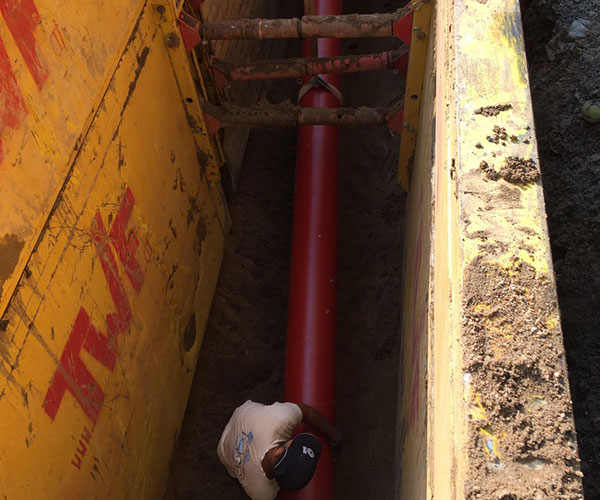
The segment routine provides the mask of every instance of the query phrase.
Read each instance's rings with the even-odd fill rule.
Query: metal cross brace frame
[[[296,38],[345,38],[368,37],[396,37],[403,41],[406,45],[410,44],[412,33],[412,23],[413,11],[411,7],[400,9],[394,13],[380,14],[325,16],[305,16],[301,18],[283,19],[246,19],[209,23],[202,23],[197,19],[182,10],[179,19],[180,28],[186,49],[190,51],[202,40],[237,39]]]
[[[262,104],[254,107],[242,107],[229,104],[218,106],[205,102],[204,109],[204,118],[207,128],[207,132],[212,135],[222,128],[267,127],[291,127],[307,125],[361,126],[374,127],[385,125],[398,134],[402,134],[403,126],[403,109],[399,106],[388,108],[370,108],[366,107],[352,108],[315,108],[295,106]]]

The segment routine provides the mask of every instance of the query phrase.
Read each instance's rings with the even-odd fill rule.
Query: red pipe
[[[335,418],[336,289],[337,273],[338,151],[339,136],[338,126],[299,126],[298,137],[292,244],[285,375],[285,400],[304,402],[316,408],[333,423]],[[286,500],[331,500],[334,495],[334,468],[327,440],[323,438],[323,452],[313,480],[303,490],[285,493]],[[329,38],[303,41],[303,57],[337,57],[340,53],[340,40]],[[334,108],[340,106],[337,99],[328,89],[314,88],[305,94],[300,102],[301,106]],[[314,0],[316,15],[339,15],[342,9],[341,0]],[[339,74],[322,75],[323,80],[339,89]],[[316,46],[317,54],[311,53],[311,48]]]

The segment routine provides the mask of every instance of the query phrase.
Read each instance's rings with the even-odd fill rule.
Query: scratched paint
[[[40,17],[33,29],[39,62],[50,70],[41,91],[2,16],[0,32],[18,89],[28,107],[16,129],[5,123],[5,157],[0,169],[0,208],[10,220],[0,220],[1,252],[5,256],[12,251],[12,260],[0,260],[0,269],[11,288],[8,298],[3,297],[0,331],[0,420],[7,431],[0,432],[0,463],[11,463],[11,475],[0,474],[0,492],[10,498],[158,498],[165,482],[176,429],[180,425],[214,291],[229,221],[218,179],[213,146],[207,139],[199,109],[182,105],[190,95],[194,97],[194,74],[184,48],[169,49],[164,43],[163,28],[171,30],[177,16],[169,2],[162,17],[150,4],[109,0],[80,7],[79,3],[56,0],[65,9],[64,16],[53,15],[52,2],[35,1]],[[99,47],[108,45],[111,56],[99,55],[94,67],[99,68],[113,57],[112,73],[103,73],[101,85],[87,73],[87,63],[73,54],[71,45],[86,35]],[[82,90],[70,80],[73,90],[49,104],[48,98],[64,83],[54,72],[65,68],[55,59],[59,53],[93,84]],[[12,147],[25,137],[49,138],[39,131],[50,126],[65,155],[47,156],[40,144]],[[70,123],[68,133],[50,116],[66,97],[73,100],[59,110],[61,123]],[[91,23],[85,8],[104,21]],[[199,130],[191,130],[187,119],[191,113]],[[2,74],[3,89],[14,82]],[[30,161],[19,164],[14,151]],[[90,116],[72,109],[75,102]],[[177,189],[165,189],[177,177]]]
[[[527,85],[528,77],[526,59],[522,56],[525,52],[523,28],[518,4],[514,3],[512,6],[512,11],[506,11],[495,14],[495,19],[499,26],[499,30],[502,34],[508,47],[514,52],[521,84]]]
[[[83,306],[79,311],[60,359],[60,364],[54,375],[43,402],[43,408],[53,421],[67,389],[74,397],[95,426],[105,397],[100,384],[94,378],[79,355],[84,349],[110,371],[114,370],[117,353],[118,336],[128,331],[132,313],[111,246],[115,249],[131,283],[136,293],[140,293],[143,280],[143,272],[136,257],[139,241],[132,230],[126,239],[125,231],[133,209],[134,199],[129,187],[124,195],[110,231],[110,238],[106,231],[101,215],[97,212],[93,222],[91,232],[116,311],[106,314],[106,324],[107,334],[101,333],[91,322],[88,314]]]
[[[0,38],[0,166],[4,158],[2,135],[3,136],[5,127],[18,128],[26,111],[25,103],[12,68],[6,49]]]
[[[40,58],[37,43],[34,35],[34,31],[40,19],[39,13],[33,0],[0,0],[0,12],[18,47],[21,54],[39,89],[43,88],[48,76],[48,69]],[[18,129],[26,113],[26,109],[23,97],[4,46],[0,38],[0,92],[2,105],[2,113],[0,117],[0,135],[5,126]],[[2,139],[0,136],[0,165],[2,164],[4,156]]]
[[[40,54],[40,50],[36,39],[34,35],[35,30],[40,21],[40,16],[37,8],[33,0],[0,0],[0,12],[18,47],[25,62],[39,89],[43,87],[48,77],[49,71],[45,62]]]
[[[10,297],[25,269],[27,257],[35,247],[64,184],[71,174],[75,157],[73,152],[78,151],[90,129],[93,118],[100,108],[120,90],[107,84],[122,63],[121,58],[127,47],[140,42],[139,21],[144,12],[152,11],[153,7],[144,0],[104,0],[90,3],[67,0],[2,0],[0,22],[0,213],[9,215],[0,219],[0,234],[17,234],[24,243],[24,249],[11,275],[4,282],[4,292],[0,298],[0,316],[5,311]],[[211,185],[218,183],[221,155],[212,152],[215,146],[202,130],[202,118],[198,116],[199,99],[186,100],[195,94],[194,77],[190,75],[178,81],[188,113],[198,124],[194,133],[203,161],[200,168],[207,169]],[[167,62],[167,68],[179,68],[189,64],[187,56],[171,51],[172,61]],[[172,21],[165,16],[156,22],[165,30],[173,30]],[[220,203],[220,196],[214,195],[214,203]],[[140,62],[144,61],[144,53],[139,51]],[[123,84],[127,88],[133,81]]]
[[[25,260],[33,248],[72,165],[72,152],[80,146],[95,110],[104,96],[106,83],[116,67],[143,4],[143,0],[135,0],[125,3],[113,0],[91,3],[73,2],[69,0],[0,0],[0,213],[7,215],[0,218],[0,234],[17,234],[24,243],[24,250],[12,273],[5,281],[4,292],[0,298],[0,314],[2,314],[25,266]],[[93,74],[86,65],[91,59],[95,70]]]

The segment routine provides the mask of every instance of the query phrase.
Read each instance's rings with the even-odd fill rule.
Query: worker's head
[[[286,490],[297,490],[305,487],[312,478],[315,472],[316,466],[321,454],[321,444],[318,438],[311,434],[307,433],[303,433],[296,436],[287,446],[283,451],[273,469],[273,476],[277,481],[280,487]]]

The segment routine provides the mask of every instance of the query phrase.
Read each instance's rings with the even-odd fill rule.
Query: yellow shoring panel
[[[486,316],[494,304],[465,303],[474,272],[485,294],[485,273],[477,274],[484,264],[516,274],[519,263],[531,264],[540,282],[553,284],[552,269],[541,182],[514,184],[502,178],[489,178],[481,166],[483,160],[498,173],[507,157],[530,159],[539,167],[528,84],[518,1],[492,0],[482,2],[458,1],[437,3],[435,30],[435,109],[423,107],[418,142],[434,140],[435,153],[417,148],[415,158],[415,176],[410,191],[411,198],[420,190],[423,177],[416,174],[434,164],[430,181],[432,197],[420,205],[421,213],[409,205],[408,221],[424,216],[429,201],[433,206],[431,237],[431,273],[416,270],[419,279],[429,279],[427,369],[421,384],[426,395],[422,408],[427,412],[426,433],[419,434],[419,427],[404,437],[402,464],[416,460],[427,463],[427,483],[414,481],[408,472],[401,484],[412,486],[411,491],[400,490],[398,494],[420,499],[458,500],[479,490],[484,497],[504,487],[511,494],[519,488],[533,488],[543,478],[554,487],[553,471],[544,466],[532,468],[516,459],[515,442],[507,449],[505,422],[485,410],[494,407],[494,395],[485,390],[486,372],[466,371],[464,358],[475,366],[481,351],[473,351],[474,336],[497,335],[500,340],[486,339],[485,358],[502,355],[507,340],[518,334],[526,341],[528,330],[517,332],[510,320],[499,324]],[[532,304],[532,321],[553,326],[548,334],[559,357],[543,355],[538,364],[547,363],[561,379],[567,380],[566,369],[561,360],[558,309],[554,292],[549,290],[546,312],[539,319]],[[568,387],[554,401],[565,415],[570,412]],[[515,405],[531,406],[531,391],[525,391]],[[407,246],[408,270],[415,261],[410,252],[413,245],[409,230]],[[565,466],[573,477],[571,487],[577,490],[576,465]],[[565,456],[575,457],[574,443],[564,443]],[[474,316],[481,316],[473,329],[468,330],[465,322]],[[508,139],[493,139],[500,129],[506,130]],[[410,312],[410,298],[405,296],[405,315]],[[498,113],[480,109],[500,105]],[[530,351],[541,341],[532,336]],[[425,123],[433,123],[430,140]],[[495,468],[500,472],[491,476],[488,471]],[[538,388],[547,387],[542,379]],[[410,339],[411,331],[403,333]],[[568,418],[562,424],[569,427]]]
[[[0,366],[0,420],[6,424],[0,436],[0,463],[10,464],[10,474],[0,474],[0,491],[10,499],[47,498],[160,498],[176,431],[182,417],[220,265],[227,215],[220,191],[208,176],[209,166],[198,164],[197,130],[192,131],[182,100],[190,96],[178,82],[188,65],[184,47],[167,48],[156,9],[146,3],[126,47],[76,157],[74,164],[5,314]],[[177,63],[173,51],[184,51]]]
[[[464,194],[463,205],[469,214],[469,225],[465,230],[470,236],[485,230],[488,240],[507,246],[507,251],[497,258],[505,267],[515,255],[543,274],[549,273],[551,257],[549,248],[541,183],[513,186],[504,181],[492,182],[483,179],[480,168],[481,161],[485,161],[497,171],[501,168],[504,158],[511,155],[531,159],[539,165],[520,20],[518,2],[510,1],[498,6],[491,2],[483,7],[457,5],[461,12],[454,15],[458,20],[457,28],[463,36],[457,41],[456,52],[457,61],[469,59],[469,64],[458,65],[456,97],[458,103],[457,120],[460,138],[458,146],[463,166],[464,180],[476,184],[479,192]],[[481,239],[470,237],[463,242],[464,262],[470,262],[479,252]],[[498,104],[511,105],[494,118],[474,113],[479,108]],[[489,142],[488,137],[493,136],[495,125],[505,129],[510,139],[496,144]],[[488,191],[494,210],[481,210],[481,195]],[[517,204],[506,197],[510,189],[518,200]],[[527,229],[517,232],[518,227]]]
[[[428,455],[428,409],[427,405],[428,389],[428,358],[429,354],[431,255],[433,214],[432,167],[431,161],[437,139],[428,132],[416,137],[415,150],[415,160],[418,167],[415,171],[409,193],[407,225],[405,238],[403,299],[401,385],[397,438],[397,452],[400,458],[397,479],[397,498],[425,498],[427,490]],[[418,128],[430,132],[433,126],[435,98],[434,51],[428,51],[422,67],[423,82],[422,87],[422,111],[418,119]]]
[[[456,179],[456,144],[457,140],[456,107],[452,83],[455,77],[455,68],[445,60],[454,49],[452,13],[452,5],[447,2],[438,2],[436,11],[435,34],[435,128],[435,149],[432,181],[433,187],[434,223],[432,227],[432,275],[429,308],[432,313],[429,335],[428,378],[427,383],[428,427],[427,440],[428,472],[427,495],[421,498],[462,499],[465,465],[462,443],[465,432],[464,409],[462,403],[463,386],[462,373],[462,350],[458,326],[462,305],[458,297],[460,281],[461,259],[459,235],[457,228],[459,222]]]
[[[178,87],[182,97],[182,104],[185,108],[194,138],[201,156],[199,160],[206,170],[206,177],[211,187],[211,191],[224,231],[228,232],[229,221],[220,182],[220,173],[219,168],[224,162],[220,142],[206,133],[206,127],[199,97],[194,80],[189,69],[191,67],[197,68],[197,61],[194,54],[188,56],[185,50],[170,50],[169,55],[172,70],[175,75]],[[177,18],[180,9],[173,8],[172,3],[162,0],[153,5],[157,6],[163,6],[165,10],[159,17],[163,37],[174,36],[181,39]],[[196,77],[201,80],[202,76],[198,70]],[[183,47],[183,40],[178,43]],[[201,97],[205,97],[203,92]]]
[[[531,161],[539,169],[539,165],[519,5],[517,0],[489,0],[484,4],[462,0],[453,3],[451,21],[453,28],[453,47],[444,60],[454,68],[454,78],[450,86],[456,107],[453,126],[457,137],[455,155],[458,211],[455,230],[460,242],[460,268],[456,274],[461,283],[461,289],[455,296],[456,303],[461,304],[464,291],[462,284],[476,259],[514,275],[521,262],[528,264],[535,269],[537,281],[554,282],[541,181],[514,184],[501,178],[489,178],[482,168],[498,173],[509,157]],[[466,479],[484,481],[483,476],[472,464],[483,460],[531,480],[520,480],[521,488],[534,488],[541,478],[547,478],[548,487],[555,487],[550,477],[554,473],[543,466],[533,473],[526,465],[515,460],[517,443],[507,449],[502,435],[496,434],[504,426],[497,418],[481,422],[472,421],[465,427],[462,439],[456,441],[458,462],[462,465],[463,474],[456,477],[457,495],[466,494],[464,490]],[[466,381],[462,405],[466,414],[472,406],[494,407],[493,395],[482,389],[482,373],[465,373],[457,367],[446,374],[449,379]],[[486,319],[485,309],[499,304],[480,303],[463,305],[457,320],[468,314],[480,316],[480,335],[497,335],[502,340],[525,335],[515,331],[507,319],[499,326]],[[553,290],[543,318],[537,318],[532,300],[531,311],[531,325],[538,321],[555,324],[555,328],[547,333],[561,345],[557,299]],[[548,364],[566,379],[566,367],[554,355],[550,360],[541,350],[539,364]],[[502,358],[503,352],[490,337],[485,355]],[[568,389],[554,402],[567,412],[571,410]],[[528,406],[530,395],[521,395],[524,399],[519,401],[516,394],[510,404]],[[448,485],[439,480],[433,492],[437,497]],[[456,321],[453,336],[460,336],[463,326]],[[531,423],[532,427],[540,426],[541,409]],[[489,493],[483,483],[479,485],[483,495]],[[495,106],[499,109],[490,113],[481,111]],[[437,409],[441,419],[447,408]],[[539,342],[531,335],[534,350]],[[506,488],[514,488],[507,476]],[[479,387],[471,386],[477,376]],[[571,444],[564,444],[572,454]],[[539,382],[539,391],[545,383]],[[474,449],[468,445],[478,443]]]
[[[546,474],[544,467],[532,469],[511,459],[515,450],[507,450],[506,431],[486,409],[493,406],[489,393],[482,389],[482,373],[467,373],[463,365],[466,356],[474,360],[464,333],[466,313],[482,316],[478,328],[498,337],[488,339],[487,356],[502,355],[506,340],[520,334],[510,322],[498,323],[488,314],[494,304],[464,304],[466,273],[472,271],[477,258],[508,273],[515,273],[515,262],[531,264],[542,283],[554,283],[541,183],[512,184],[501,178],[488,179],[481,167],[482,160],[498,172],[509,155],[538,161],[518,1],[492,0],[485,2],[437,2],[431,49],[435,55],[433,64],[425,66],[422,104],[415,153],[415,167],[412,181],[406,168],[404,180],[410,184],[405,252],[405,278],[403,312],[403,337],[402,396],[399,410],[398,451],[400,458],[398,498],[458,500],[480,488],[487,495],[488,479],[495,478],[493,488],[510,491]],[[547,327],[554,339],[560,337],[558,307],[551,291],[545,317],[533,318]],[[526,390],[520,402],[524,408],[548,409],[544,397]],[[477,461],[512,470],[503,486],[501,472],[492,476],[472,464]],[[558,346],[559,358],[544,359],[561,379],[568,379]],[[569,414],[568,388],[554,402]],[[505,128],[509,140],[494,141],[494,127]],[[495,115],[476,110],[501,104],[501,111]],[[574,443],[565,443],[565,453],[575,456]],[[577,489],[576,463],[571,470],[573,489]],[[511,479],[513,472],[521,477],[517,486]]]
[[[0,103],[0,222],[0,258],[3,263],[0,269],[0,318],[5,310],[57,197],[77,155],[83,139],[99,106],[125,46],[135,26],[143,4],[142,0],[123,2],[115,0],[87,3],[68,0],[7,0],[0,10],[0,69],[2,76]]]

